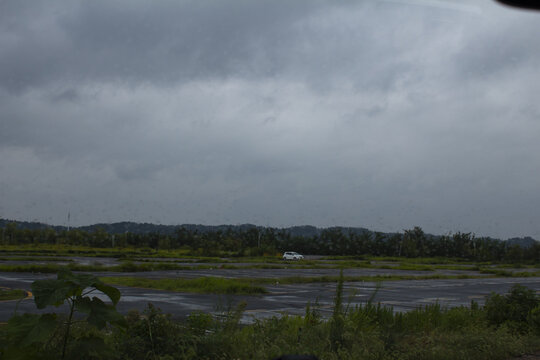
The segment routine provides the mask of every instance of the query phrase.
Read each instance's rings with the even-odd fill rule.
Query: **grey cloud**
[[[52,100],[55,102],[59,102],[66,101],[71,102],[76,101],[79,97],[78,91],[75,89],[71,88],[60,91],[59,93],[52,96]]]
[[[144,179],[151,179],[161,170],[165,167],[164,164],[160,163],[145,164],[138,161],[127,163],[123,162],[115,167],[115,171],[121,181],[128,181]]]
[[[0,83],[13,91],[62,79],[72,81],[121,81],[134,82],[154,81],[166,83],[218,76],[223,77],[239,75],[268,74],[276,71],[276,64],[270,59],[265,61],[276,49],[280,42],[288,42],[291,34],[290,27],[297,17],[303,17],[324,5],[321,1],[287,2],[262,1],[255,3],[244,1],[224,3],[183,1],[179,2],[170,1],[154,3],[140,2],[113,3],[106,1],[84,2],[73,2],[69,7],[71,11],[64,11],[65,2],[60,1],[32,10],[25,5],[12,1],[6,1],[2,8],[5,18],[17,18],[19,22],[7,21],[1,27],[8,49],[0,59]]]
[[[69,208],[78,223],[125,220],[141,221],[223,223],[249,222],[281,226],[309,223],[320,226],[343,225],[364,226],[384,231],[398,231],[417,224],[434,233],[462,230],[497,236],[540,235],[535,217],[539,206],[539,142],[537,61],[539,48],[531,38],[539,29],[532,16],[508,12],[489,3],[478,3],[483,15],[403,2],[314,2],[236,1],[219,4],[201,1],[125,2],[53,2],[29,7],[26,2],[6,1],[0,3],[0,130],[0,216],[62,223]]]
[[[516,14],[516,17],[503,18],[498,21],[492,19],[488,25],[478,25],[478,31],[472,34],[472,39],[467,43],[456,57],[455,61],[456,69],[462,74],[459,78],[482,78],[495,75],[499,72],[517,69],[524,65],[533,66],[539,66],[540,47],[536,46],[536,29],[538,18],[532,14]]]
[[[60,1],[31,10],[25,5],[16,6],[8,0],[3,11],[20,22],[7,21],[2,28],[7,49],[0,59],[0,85],[11,90],[22,90],[29,86],[47,85],[51,82],[112,82],[117,81],[135,84],[149,82],[166,84],[216,78],[261,78],[281,76],[308,83],[322,91],[338,81],[352,81],[359,89],[367,87],[388,90],[407,73],[417,73],[424,55],[416,41],[426,30],[435,33],[449,31],[443,22],[430,21],[431,9],[390,4],[360,3],[351,2],[338,5],[325,1],[278,2],[273,1],[213,3],[192,1],[147,3],[143,2],[115,3],[103,1],[73,2],[64,10],[65,3]],[[450,29],[461,28],[463,20],[450,13],[443,15],[455,23]]]

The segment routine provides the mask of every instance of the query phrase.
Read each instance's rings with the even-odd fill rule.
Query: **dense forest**
[[[216,256],[222,255],[235,256],[273,255],[286,251],[296,251],[304,254],[361,256],[365,255],[403,257],[449,257],[477,261],[485,261],[532,262],[540,260],[540,243],[531,238],[515,238],[504,241],[487,237],[477,237],[471,233],[457,233],[445,235],[427,235],[419,226],[399,233],[389,233],[375,232],[360,228],[349,228],[337,227],[322,229],[308,226],[279,229],[268,227],[258,227],[253,225],[221,226],[185,225],[178,226],[126,223],[121,223],[78,228],[52,227],[45,224],[0,220],[0,243],[4,245],[47,244],[55,244],[104,248],[111,247],[121,248],[132,247],[164,250],[177,249],[188,249],[193,255]]]

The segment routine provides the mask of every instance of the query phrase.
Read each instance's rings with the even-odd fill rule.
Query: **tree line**
[[[341,228],[332,228],[324,229],[317,234],[306,236],[294,235],[285,229],[265,228],[261,227],[239,228],[230,227],[224,230],[202,232],[195,229],[180,227],[171,234],[163,234],[156,232],[141,234],[128,232],[118,233],[110,233],[101,228],[89,231],[76,228],[71,230],[50,228],[28,229],[18,227],[13,221],[2,227],[0,240],[3,245],[49,244],[103,248],[123,248],[130,247],[160,250],[188,249],[192,255],[213,256],[249,256],[272,255],[286,251],[295,251],[305,254],[321,255],[376,256],[407,257],[446,257],[477,261],[533,262],[540,259],[540,242],[534,241],[527,246],[487,237],[477,237],[473,234],[460,232],[446,235],[428,235],[419,227],[392,234],[368,231],[345,231]]]

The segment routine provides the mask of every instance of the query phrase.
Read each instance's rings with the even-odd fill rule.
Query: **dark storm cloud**
[[[0,58],[0,84],[13,91],[60,81],[70,82],[117,81],[135,84],[147,82],[166,84],[211,78],[250,77],[262,78],[283,75],[324,88],[328,86],[328,75],[334,75],[338,78],[352,78],[359,87],[367,86],[388,89],[400,74],[409,72],[414,67],[413,60],[402,56],[410,45],[410,41],[422,35],[426,27],[423,23],[425,9],[372,3],[344,3],[337,5],[322,1],[277,2],[273,1],[200,2],[186,1],[181,2],[171,1],[152,3],[140,1],[126,3],[105,1],[71,2],[68,6],[62,1],[32,6],[11,1],[1,5],[5,21],[0,26],[5,50]],[[372,18],[374,10],[388,15],[388,24]],[[403,29],[396,29],[395,21],[403,24]]]
[[[487,1],[347,1],[245,1],[218,2],[202,1],[60,1],[41,3],[2,1],[0,9],[0,217],[34,219],[61,224],[69,208],[74,223],[127,220],[169,223],[229,223],[250,222],[265,225],[354,225],[395,232],[418,224],[430,232],[469,231],[495,236],[540,235],[534,216],[540,208],[539,188],[540,116],[538,71],[540,47],[534,39],[540,28],[536,14],[509,10]]]
[[[1,27],[7,51],[0,58],[0,78],[2,85],[14,90],[59,80],[76,81],[121,81],[134,82],[155,81],[165,83],[190,80],[197,78],[261,75],[273,74],[280,65],[276,45],[291,43],[292,27],[297,18],[306,16],[324,6],[320,1],[308,1],[289,3],[270,1],[202,2],[194,1],[132,2],[86,1],[69,3],[66,10],[66,3],[61,1],[31,7],[20,2],[8,1],[2,4],[3,21]]]
[[[503,21],[492,19],[485,24],[480,25],[481,31],[476,32],[456,57],[456,67],[461,73],[460,79],[466,77],[483,78],[495,75],[499,72],[517,69],[523,66],[540,66],[540,50],[536,44],[536,25],[538,21],[538,14],[534,13],[517,13],[512,22],[505,18]],[[519,19],[519,23],[515,22]]]

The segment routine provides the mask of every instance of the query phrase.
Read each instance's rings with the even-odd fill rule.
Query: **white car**
[[[295,252],[285,252],[283,255],[283,259],[286,260],[297,260],[304,259],[304,256]]]

